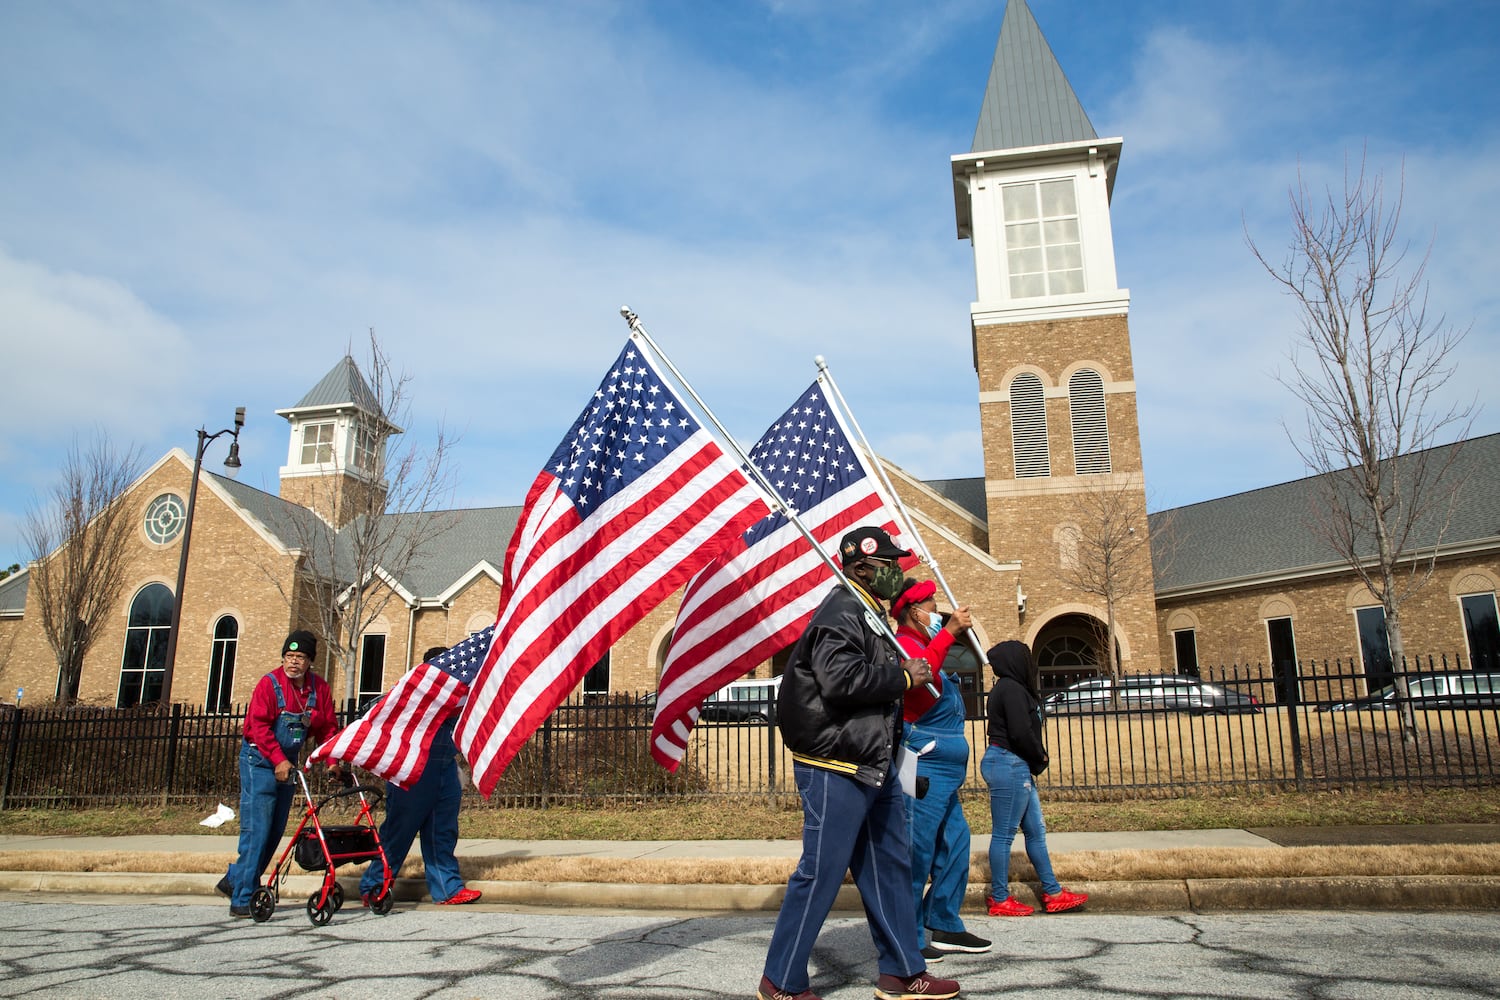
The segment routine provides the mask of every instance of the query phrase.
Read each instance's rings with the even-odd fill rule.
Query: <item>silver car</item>
[[[1257,698],[1218,684],[1180,675],[1141,675],[1120,678],[1118,709],[1129,711],[1181,711],[1197,714],[1258,713],[1262,710]],[[1095,678],[1077,683],[1048,697],[1043,706],[1046,714],[1088,713],[1103,712],[1113,708],[1111,679]]]

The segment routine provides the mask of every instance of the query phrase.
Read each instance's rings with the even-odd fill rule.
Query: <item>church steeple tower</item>
[[[972,241],[978,294],[970,309],[985,458],[985,486],[992,556],[1020,560],[1029,607],[1023,626],[1045,668],[1051,655],[1091,642],[1097,665],[1109,662],[1098,639],[1112,616],[1126,671],[1157,670],[1158,646],[1149,564],[1142,584],[1126,597],[1106,600],[1070,582],[1078,559],[1087,558],[1102,499],[1131,510],[1137,537],[1146,541],[1145,496],[1128,323],[1129,293],[1117,284],[1109,203],[1123,140],[1099,137],[1024,0],[1008,1],[970,152],[951,157],[958,236]],[[1149,546],[1141,545],[1139,558],[1149,560]]]
[[[384,510],[384,467],[387,440],[403,430],[388,421],[382,412],[379,399],[364,380],[352,358],[345,355],[295,406],[275,411],[290,422],[288,461],[280,470],[280,497],[311,509],[335,528],[341,528],[360,513],[378,513]]]

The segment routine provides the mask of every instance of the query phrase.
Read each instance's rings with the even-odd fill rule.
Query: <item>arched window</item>
[[[1108,473],[1112,470],[1103,381],[1099,373],[1090,369],[1080,369],[1069,378],[1069,397],[1075,467],[1075,475]]]
[[[153,583],[142,589],[134,598],[130,607],[117,700],[117,707],[127,707],[159,700],[163,683],[168,639],[174,599],[169,588],[159,583]]]
[[[215,626],[205,709],[210,712],[225,713],[230,711],[237,649],[238,623],[234,617],[226,615],[220,618]]]
[[[1041,477],[1050,476],[1050,467],[1044,389],[1040,378],[1035,373],[1023,372],[1013,378],[1009,391],[1015,472],[1016,478]]]

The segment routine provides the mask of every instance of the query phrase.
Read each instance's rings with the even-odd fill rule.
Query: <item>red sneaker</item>
[[[438,901],[440,905],[458,905],[471,903],[480,899],[482,895],[481,891],[465,887],[460,890],[446,900]]]
[[[794,994],[779,988],[763,975],[757,991],[757,1000],[822,1000],[818,996],[807,990]]]
[[[1011,896],[1007,896],[1004,900],[998,901],[991,897],[987,897],[989,915],[994,916],[1023,917],[1034,914],[1034,908],[1017,900]]]
[[[1064,888],[1057,895],[1049,895],[1043,892],[1043,902],[1047,913],[1057,913],[1076,909],[1084,905],[1088,899],[1087,894],[1070,892]]]
[[[956,981],[932,978],[925,971],[909,978],[883,974],[878,977],[875,995],[878,1000],[944,1000],[957,996],[960,988]]]

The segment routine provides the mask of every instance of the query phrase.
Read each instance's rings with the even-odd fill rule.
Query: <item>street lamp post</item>
[[[160,701],[164,705],[171,705],[171,694],[183,603],[183,597],[199,477],[205,451],[209,443],[227,432],[233,437],[224,465],[232,479],[241,467],[238,449],[238,435],[244,423],[245,407],[237,407],[235,411],[234,426],[209,434],[204,427],[197,430],[197,444],[186,511],[166,653]]]

